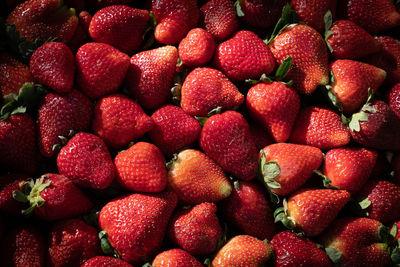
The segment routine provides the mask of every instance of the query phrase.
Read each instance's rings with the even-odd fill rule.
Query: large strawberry
[[[203,267],[204,265],[200,263],[197,259],[187,252],[181,249],[171,249],[162,252],[157,255],[154,259],[152,263],[152,266],[157,267],[179,267],[184,266],[199,267]]]
[[[19,61],[10,54],[8,53],[0,53],[0,96],[2,95],[4,96],[12,93],[18,96],[19,91],[23,84],[29,82],[33,82],[33,78],[31,74],[28,66]]]
[[[398,118],[400,118],[400,83],[397,83],[396,85],[391,88],[387,96],[388,100],[387,102],[392,111],[395,113]]]
[[[83,267],[114,267],[134,267],[128,263],[127,262],[117,258],[104,256],[95,256],[84,262],[85,263],[80,266]]]
[[[16,201],[13,197],[13,191],[20,190],[20,183],[24,181],[29,178],[27,175],[14,173],[11,173],[0,176],[0,211],[7,215],[16,216],[21,215],[21,210],[27,208],[26,204]]]

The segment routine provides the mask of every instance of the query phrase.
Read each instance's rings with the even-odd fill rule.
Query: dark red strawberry
[[[275,142],[274,140],[266,130],[265,132],[265,129],[256,123],[252,122],[249,122],[251,137],[252,135],[252,139],[255,144],[258,151],[267,146]]]
[[[29,82],[33,82],[33,78],[28,67],[8,53],[0,53],[0,92],[2,96],[4,96],[12,93],[13,94],[18,95],[19,91],[23,84]]]
[[[133,266],[126,262],[120,259],[111,257],[103,256],[98,256],[91,258],[81,265],[81,267],[133,267]]]
[[[90,38],[88,30],[92,16],[87,11],[83,11],[79,13],[79,23],[75,32],[73,36],[68,43],[68,45],[73,52],[75,54],[81,46],[88,42],[90,42]],[[78,1],[80,0],[75,0]]]
[[[400,83],[399,83],[394,86],[391,89],[388,95],[388,100],[387,102],[392,111],[396,114],[396,115],[400,120]]]
[[[152,263],[152,266],[157,267],[173,267],[188,266],[186,265],[193,267],[203,267],[204,265],[202,264],[195,258],[187,252],[181,249],[172,249],[161,252],[154,259]]]
[[[24,182],[24,181],[30,177],[24,174],[19,174],[11,173],[0,176],[0,211],[8,215],[14,216],[21,215],[21,210],[26,209],[27,205],[23,203],[16,201],[13,197],[13,191],[20,190],[20,183]]]

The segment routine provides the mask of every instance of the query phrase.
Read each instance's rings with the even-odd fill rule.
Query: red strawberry
[[[81,267],[133,267],[133,266],[126,262],[120,259],[115,258],[111,257],[101,256],[97,256],[92,258],[91,258],[81,265]]]
[[[300,99],[296,91],[284,84],[279,82],[268,83],[258,83],[249,89],[246,100],[247,109],[252,117],[263,125],[275,140],[277,142],[284,142],[289,138],[291,131],[293,125],[300,108]]]
[[[400,83],[397,84],[391,88],[387,98],[388,98],[388,100],[387,102],[390,108],[396,115],[400,120]]]
[[[177,245],[194,256],[207,255],[211,254],[217,249],[217,245],[222,236],[222,230],[218,218],[215,213],[217,212],[217,206],[213,203],[204,202],[204,203],[197,205],[190,209],[186,209],[180,210],[173,215],[169,223],[168,234],[169,238]]]
[[[160,253],[155,257],[153,261],[152,266],[157,267],[179,267],[184,266],[199,267],[203,267],[204,265],[202,264],[195,258],[191,255],[185,251],[181,249],[169,249],[171,250],[164,251]]]
[[[131,93],[145,109],[154,109],[159,107],[167,102],[169,97],[176,69],[176,65],[178,57],[178,52],[176,48],[172,46],[166,46],[155,49],[141,52],[132,56],[129,69],[126,80],[128,88]]]
[[[68,46],[63,43],[57,42],[50,42],[42,45],[33,53],[30,59],[30,69],[35,81],[48,87],[59,93],[63,93],[71,91],[74,82],[75,62],[74,56]]]
[[[59,173],[67,177],[76,184],[83,187],[87,187],[97,189],[103,189],[108,187],[114,179],[115,173],[115,169],[109,152],[103,141],[98,137],[92,134],[81,132],[68,141],[68,143],[59,151],[57,158],[57,165]]]
[[[279,233],[274,236],[270,243],[274,247],[275,263],[276,267],[302,266],[325,267],[332,266],[332,265],[324,251],[318,248],[316,244],[310,240],[304,237],[299,237],[294,232],[284,231]]]
[[[290,4],[295,11],[298,15],[300,20],[304,22],[307,25],[313,28],[319,32],[323,32],[325,24],[324,19],[325,14],[330,10],[334,16],[336,10],[337,0],[326,0],[322,1],[306,0],[292,0]]]
[[[25,114],[18,114],[11,116],[5,120],[0,120],[0,163],[4,164],[10,168],[18,170],[29,174],[33,174],[36,172],[38,165],[36,143],[35,124],[31,117]]]
[[[14,216],[21,215],[21,210],[26,208],[26,204],[16,201],[13,197],[13,191],[20,190],[20,183],[25,181],[29,176],[22,174],[15,174],[11,173],[0,176],[0,211],[8,215]]]
[[[107,233],[110,244],[118,253],[122,259],[130,263],[137,264],[147,260],[157,252],[164,237],[168,221],[177,203],[177,198],[175,194],[167,191],[167,192],[152,194],[134,194],[120,197],[109,202],[102,209],[99,216],[99,224],[101,229]]]
[[[111,5],[113,6],[106,7],[96,12],[91,20],[89,28],[90,37],[97,42],[106,43],[111,45],[125,53],[130,54],[139,47],[143,40],[143,35],[150,17],[149,12],[145,10],[138,9],[123,5]]]
[[[70,219],[57,222],[51,226],[49,234],[49,261],[52,266],[79,266],[89,259],[93,257],[101,254],[100,243],[97,234],[97,229],[88,225],[79,219]]]
[[[88,28],[92,17],[87,11],[83,11],[79,13],[79,23],[75,32],[73,36],[67,44],[73,52],[75,54],[81,46],[88,42],[90,42],[90,37],[88,32]],[[75,0],[78,1],[80,0]]]
[[[303,185],[312,175],[314,170],[318,169],[323,160],[323,155],[321,150],[315,147],[303,145],[280,143],[267,146],[262,150],[260,166],[266,184],[273,193],[280,195],[287,195],[292,193]]]
[[[231,0],[210,0],[200,8],[202,18],[202,22],[206,30],[211,33],[214,38],[219,41],[225,40],[233,34],[237,30],[239,23],[238,19],[235,12],[234,5]]]
[[[258,151],[267,146],[275,142],[274,140],[266,130],[262,127],[255,123],[249,122],[251,136],[253,141],[255,144]]]
[[[377,152],[371,149],[347,147],[343,147],[339,148],[335,148],[328,151],[325,156],[325,163],[323,169],[324,175],[328,177],[331,182],[330,185],[340,189],[349,191],[352,194],[360,190],[369,177],[375,165],[377,158]]]
[[[113,94],[102,98],[99,100],[94,108],[94,117],[92,125],[93,132],[102,138],[105,143],[112,148],[120,148],[127,145],[128,143],[137,139],[147,132],[152,129],[154,124],[151,118],[145,114],[141,107],[136,102],[124,95],[120,94]]]
[[[183,1],[177,0],[151,0],[151,10],[155,15],[157,23],[154,34],[156,41],[163,44],[175,44],[182,40],[189,31],[191,29],[196,25],[199,19],[200,12],[196,0],[187,0]]]
[[[38,38],[45,40],[52,38],[56,38],[60,41],[69,41],[74,33],[78,24],[78,19],[75,14],[75,10],[67,7],[63,5],[63,1],[57,0],[29,0],[20,4],[11,12],[7,18],[6,23],[15,25],[21,36],[32,42],[33,42]]]
[[[151,117],[154,122],[154,126],[150,133],[151,141],[166,155],[171,155],[179,149],[190,145],[196,141],[201,131],[201,127],[198,121],[187,114],[179,107],[171,105],[165,105],[154,112]]]
[[[273,216],[270,203],[266,196],[267,195],[263,188],[255,183],[249,182],[235,182],[234,185],[233,190],[230,196],[221,202],[221,209],[224,216],[228,222],[244,233],[258,238],[262,240],[266,239],[270,240],[275,233],[276,229],[273,219]]]
[[[362,28],[353,22],[349,20],[338,20],[333,23],[332,27],[330,27],[327,38],[326,40],[332,50],[331,51],[334,58],[339,59],[357,59],[380,51],[380,46],[377,40],[366,31]]]
[[[220,71],[207,67],[202,68],[197,68],[190,72],[187,77],[186,77],[181,89],[181,108],[187,113],[194,116],[207,116],[209,112],[216,108],[220,107],[224,110],[238,106],[244,102],[244,96],[239,91],[237,87]]]
[[[271,245],[256,238],[248,235],[238,235],[229,240],[218,252],[212,262],[212,266],[225,267],[235,267],[258,266],[262,266],[272,257],[273,249]]]
[[[257,150],[251,138],[249,127],[246,120],[242,116],[241,114],[235,111],[227,111],[223,113],[211,116],[206,122],[201,131],[199,142],[200,146],[207,156],[214,160],[218,164],[226,171],[243,180],[251,180],[257,175]]]
[[[344,146],[350,142],[350,134],[343,123],[339,115],[329,109],[313,106],[303,108],[300,111],[292,131],[290,139],[293,143],[311,145],[324,150],[336,147]]]
[[[227,197],[231,194],[232,188],[222,169],[217,164],[204,154],[199,151],[192,149],[186,149],[177,154],[176,159],[172,161],[168,174],[168,186],[177,193],[178,197],[184,202],[190,204],[199,204],[205,202],[215,202]]]
[[[52,157],[55,153],[53,147],[60,142],[59,136],[67,136],[71,130],[75,132],[83,131],[89,127],[92,115],[92,104],[90,100],[76,89],[73,89],[70,93],[64,94],[48,93],[44,98],[39,109],[38,114],[39,147],[42,155],[46,157]]]
[[[30,72],[29,67],[25,65],[12,56],[11,54],[7,53],[0,53],[0,96],[2,95],[4,96],[12,93],[18,95],[20,89],[24,83],[29,82],[33,82],[33,78]]]
[[[107,44],[101,43],[87,43],[81,46],[76,54],[77,80],[78,87],[87,95],[92,98],[98,98],[104,95],[117,91],[124,79],[129,67],[129,56],[121,52],[115,48]]]
[[[267,45],[254,33],[250,31],[246,31],[242,30],[235,33],[233,37],[223,42],[218,46],[214,57],[213,64],[216,68],[222,71],[227,77],[233,81],[241,81],[247,79],[258,79],[263,74],[268,74],[272,72],[275,66],[275,59]]]

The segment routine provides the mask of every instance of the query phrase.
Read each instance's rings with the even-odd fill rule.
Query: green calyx
[[[288,56],[277,69],[274,76],[269,76],[265,74],[265,73],[261,75],[259,79],[246,79],[245,82],[251,85],[254,85],[262,82],[263,83],[267,83],[267,84],[271,83],[275,81],[278,81],[286,85],[291,86],[293,83],[292,79],[291,81],[285,82],[282,80],[285,79],[287,74],[289,71],[292,65],[293,60],[291,56]]]
[[[368,92],[368,98],[366,102],[359,112],[352,115],[348,125],[350,129],[350,130],[358,132],[361,130],[360,122],[367,122],[369,119],[369,114],[372,114],[376,112],[371,103],[373,98],[373,94],[371,89],[369,87]]]
[[[262,178],[264,183],[268,188],[273,189],[281,188],[281,185],[274,179],[279,176],[280,172],[280,168],[277,162],[273,161],[268,161],[267,163],[266,159],[265,154],[263,150],[261,150],[260,166],[260,170]]]
[[[101,248],[104,254],[105,254],[112,257],[119,258],[119,259],[121,258],[119,254],[111,245],[109,241],[107,232],[105,231],[100,231],[98,235],[100,242]]]
[[[58,153],[61,149],[62,147],[66,145],[70,138],[71,139],[74,135],[75,134],[74,130],[70,129],[67,136],[58,136],[58,137],[60,141],[59,143],[53,145],[52,147],[52,151],[56,153]]]
[[[278,35],[285,29],[290,25],[298,22],[299,18],[296,12],[291,7],[288,3],[284,8],[283,8],[281,17],[276,24],[270,37],[266,40],[264,42],[268,45],[274,40],[277,35]]]
[[[275,219],[274,221],[275,223],[280,222],[287,228],[292,230],[296,228],[296,224],[294,220],[291,218],[290,217],[287,212],[287,203],[285,198],[283,201],[283,206],[276,209],[273,214]]]
[[[325,247],[325,251],[328,257],[334,264],[338,264],[339,263],[342,256],[342,252],[336,249],[331,247],[327,247],[326,249]]]
[[[242,17],[246,15],[245,14],[243,11],[241,6],[244,1],[245,0],[237,0],[234,4],[234,5],[236,12],[236,13],[238,17]]]
[[[327,40],[334,32],[329,30],[331,29],[333,22],[333,18],[332,13],[329,9],[324,16],[325,29],[324,38],[329,51],[332,53],[333,52],[333,48],[331,46],[327,41]]]
[[[156,29],[157,22],[156,18],[153,12],[149,12],[149,17],[150,17],[148,22],[146,28],[143,33],[142,38],[144,41],[144,45],[142,46],[142,50],[146,50],[150,48],[154,43],[155,39],[154,34],[155,27]]]
[[[320,177],[322,178],[323,185],[325,188],[334,189],[340,189],[337,187],[335,187],[330,184],[332,183],[330,179],[320,171],[318,170],[313,170],[314,174],[315,174]]]

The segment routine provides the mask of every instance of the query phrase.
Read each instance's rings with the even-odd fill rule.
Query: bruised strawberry
[[[187,113],[193,116],[207,116],[210,111],[219,107],[223,110],[230,109],[243,103],[244,97],[239,91],[237,87],[221,72],[215,69],[207,67],[202,68],[197,68],[188,74],[181,88],[181,108]]]
[[[154,259],[152,263],[152,266],[157,267],[177,267],[184,266],[199,267],[203,267],[204,265],[202,264],[195,258],[191,255],[185,251],[181,249],[172,249],[161,252]]]
[[[21,215],[21,210],[26,208],[26,204],[16,201],[13,197],[13,191],[20,190],[20,183],[25,181],[29,177],[24,174],[19,174],[11,173],[0,176],[0,211],[8,215],[14,216]]]
[[[395,113],[398,118],[400,118],[400,83],[399,83],[394,86],[391,89],[388,95],[388,100],[387,102],[392,111]]]
[[[103,256],[95,256],[95,257],[88,259],[90,260],[84,261],[86,262],[80,266],[82,267],[133,267],[133,266],[126,262],[120,259],[111,257]]]
[[[23,84],[29,82],[33,82],[33,78],[31,74],[28,66],[19,61],[10,54],[8,53],[0,53],[0,96],[2,95],[4,96],[9,94],[13,94],[18,95],[19,91]]]
[[[324,19],[325,14],[330,10],[334,18],[334,15],[336,10],[337,0],[326,0],[322,1],[306,0],[292,0],[290,4],[295,11],[298,15],[300,20],[304,22],[307,25],[313,28],[319,32],[323,32],[325,24]]]

